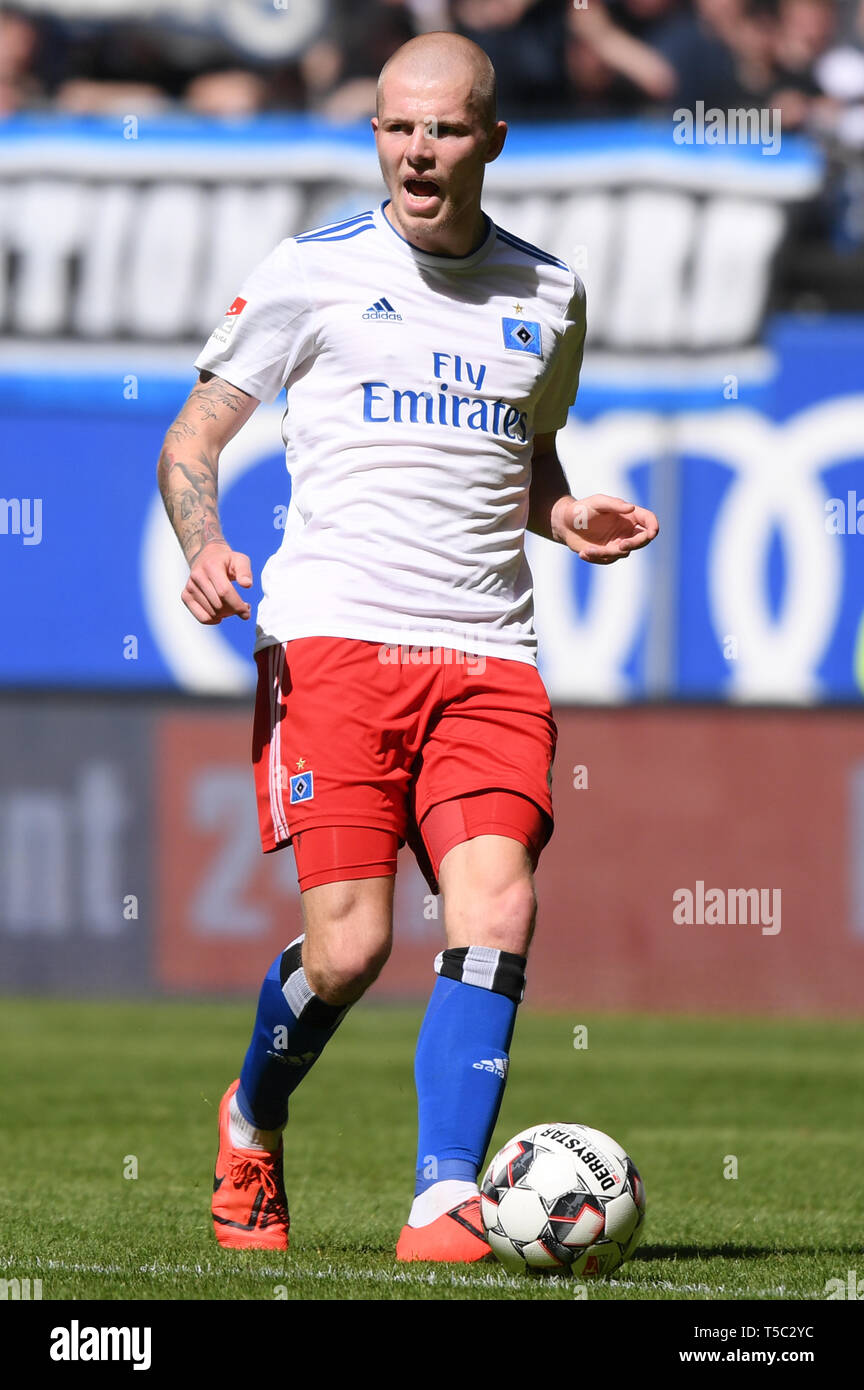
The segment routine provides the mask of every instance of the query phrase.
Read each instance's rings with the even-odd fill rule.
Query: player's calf
[[[415,1063],[419,1119],[415,1199],[397,1246],[398,1260],[476,1261],[490,1254],[481,1223],[476,1181],[498,1115],[509,1068],[509,1050],[517,1008],[524,991],[526,958],[491,947],[469,947],[445,949],[435,960],[438,976],[420,1032]]]
[[[309,935],[300,936],[275,958],[262,985],[254,1027],[238,1085],[229,1089],[220,1112],[220,1168],[214,1193],[213,1218],[219,1243],[264,1248],[284,1248],[287,1243],[287,1209],[285,1205],[285,1242],[273,1244],[272,1231],[263,1230],[258,1209],[245,1200],[248,1188],[258,1193],[265,1210],[277,1212],[284,1203],[281,1175],[281,1133],[287,1122],[290,1097],[308,1073],[340,1025],[351,1004],[375,976],[388,954],[391,931],[392,880],[361,880],[354,891],[351,884],[329,884],[315,893],[311,906],[303,900]],[[339,909],[325,913],[326,904]]]

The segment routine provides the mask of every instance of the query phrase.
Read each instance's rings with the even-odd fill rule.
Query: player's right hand
[[[201,624],[216,625],[225,618],[236,615],[247,621],[251,615],[251,607],[236,591],[234,583],[248,589],[253,583],[251,563],[247,555],[232,550],[226,540],[211,540],[193,558],[188,579],[181,596],[185,605]]]

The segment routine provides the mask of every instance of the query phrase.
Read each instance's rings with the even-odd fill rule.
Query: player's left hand
[[[606,565],[627,557],[632,551],[648,545],[659,533],[659,524],[655,513],[621,499],[599,493],[582,499],[562,498],[554,506],[552,519],[554,535],[587,562]]]

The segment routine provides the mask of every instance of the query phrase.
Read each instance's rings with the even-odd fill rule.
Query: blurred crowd
[[[562,120],[659,112],[679,107],[765,105],[781,108],[784,130],[805,128],[848,145],[864,147],[864,0],[231,0],[218,6],[187,2],[71,4],[66,0],[0,0],[0,113],[46,108],[77,113],[183,109],[226,118],[273,110],[314,111],[336,121],[353,121],[372,113],[376,75],[389,55],[410,36],[431,29],[451,29],[472,37],[488,51],[498,71],[503,115],[518,120]]]
[[[183,111],[230,120],[273,111],[310,112],[337,123],[366,119],[374,109],[376,77],[384,62],[404,41],[423,31],[449,29],[472,37],[488,52],[498,71],[501,115],[518,122],[662,115],[703,102],[706,108],[768,107],[781,110],[783,132],[802,130],[822,140],[834,170],[831,186],[856,209],[850,242],[864,247],[864,0],[219,0],[0,0],[0,115],[41,110],[79,114],[141,114]],[[844,218],[835,211],[830,215],[835,230]]]

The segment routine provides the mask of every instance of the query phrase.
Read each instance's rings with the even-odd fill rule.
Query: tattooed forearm
[[[248,397],[218,378],[214,378],[205,384],[196,386],[190,394],[186,407],[194,405],[207,418],[216,418],[218,413],[216,407],[223,406],[235,413],[239,413]]]
[[[175,440],[179,442],[197,436],[197,430],[185,420],[178,418],[173,425],[167,432],[167,437]]]
[[[168,516],[190,566],[204,546],[216,540],[228,545],[222,533],[218,512],[218,471],[220,454],[258,404],[257,400],[218,377],[202,372],[198,383],[190,393],[178,416],[167,432],[157,468],[158,483]]]
[[[218,460],[205,452],[197,454],[194,459],[182,459],[166,446],[160,456],[158,468],[158,482],[169,519],[190,566],[203,546],[214,540],[224,540],[218,514],[217,495],[217,480]]]

